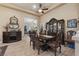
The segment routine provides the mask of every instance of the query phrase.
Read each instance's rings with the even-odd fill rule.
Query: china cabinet
[[[63,45],[64,43],[64,36],[65,28],[64,30],[65,26],[65,22],[64,19],[58,20],[54,18],[53,18],[48,22],[46,24],[47,35],[53,35],[57,36],[54,34],[59,34],[60,39]]]

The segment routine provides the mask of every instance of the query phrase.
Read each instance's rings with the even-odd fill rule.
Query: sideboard
[[[10,43],[18,41],[22,40],[21,39],[22,34],[21,31],[16,31],[14,32],[3,32],[3,43]]]

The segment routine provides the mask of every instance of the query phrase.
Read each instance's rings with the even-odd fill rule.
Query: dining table
[[[49,35],[41,35],[43,34],[39,35],[39,40],[45,42],[52,40],[54,37],[55,39],[55,36]]]
[[[52,38],[56,36],[46,35],[39,35],[47,38]]]
[[[50,40],[51,42],[54,37],[55,39],[55,36],[47,35],[45,35],[41,34],[40,36],[39,34],[39,39],[43,44],[41,48],[42,48],[42,50],[46,51],[50,48],[48,44],[49,44]]]
[[[50,40],[54,38],[55,38],[55,36],[49,35],[41,35],[39,36],[40,40],[47,41],[45,40]]]
[[[50,39],[54,38],[56,36],[48,35],[39,35],[40,37]]]

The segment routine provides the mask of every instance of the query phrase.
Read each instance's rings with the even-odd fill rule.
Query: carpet
[[[1,46],[0,49],[0,56],[4,56],[6,50],[8,46],[7,45],[5,46]]]

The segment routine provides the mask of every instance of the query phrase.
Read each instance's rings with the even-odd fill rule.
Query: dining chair
[[[39,37],[36,37],[35,44],[35,50],[36,48],[38,52],[38,56],[40,54],[40,50],[43,50],[41,49],[44,44],[44,43],[39,40]]]
[[[52,39],[52,42],[48,44],[50,46],[50,50],[53,51],[54,51],[55,57],[57,54],[57,50],[59,47],[59,53],[61,53],[61,41],[59,35],[60,34],[57,34],[55,40],[53,41]]]
[[[66,41],[69,43],[74,43],[76,41],[72,40],[72,36],[76,35],[76,32],[72,30],[68,30],[70,31],[67,31],[67,37]]]
[[[37,33],[34,33],[34,32],[30,33],[29,37],[30,36],[30,45],[32,45],[32,47],[34,51],[36,49],[38,50],[38,54],[40,54],[41,46],[42,45],[42,42],[40,41],[38,36]],[[33,43],[31,44],[31,43]]]
[[[70,48],[76,49],[75,48],[75,40],[72,40],[72,38],[75,34],[76,36],[76,31],[70,30],[68,31],[67,32],[67,36],[65,40],[65,45],[69,47]]]
[[[32,34],[30,30],[29,33],[30,41],[30,45],[31,47],[32,39]]]
[[[34,35],[36,35],[36,32],[34,31],[29,31],[30,42],[30,46],[33,44],[34,40]]]

